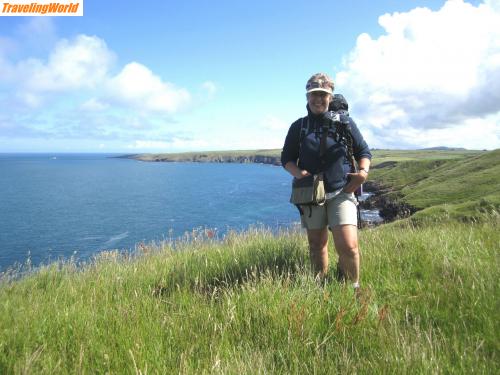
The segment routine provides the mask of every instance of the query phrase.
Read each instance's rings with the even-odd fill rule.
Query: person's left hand
[[[362,170],[361,171],[354,173],[347,173],[347,174],[350,178],[350,180],[348,184],[344,187],[343,191],[347,193],[352,193],[356,191],[367,179],[367,173]]]

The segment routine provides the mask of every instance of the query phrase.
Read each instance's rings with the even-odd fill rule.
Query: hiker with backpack
[[[367,180],[372,154],[353,120],[349,117],[347,103],[341,95],[333,95],[334,83],[328,75],[321,73],[316,73],[308,80],[306,86],[307,107],[308,115],[295,121],[290,127],[286,137],[281,156],[281,162],[285,169],[294,177],[293,182],[291,202],[296,205],[300,213],[302,226],[306,229],[312,266],[316,275],[323,279],[328,271],[328,230],[332,231],[335,247],[339,258],[338,269],[339,273],[351,282],[357,292],[359,287],[360,259],[358,244],[357,227],[359,223],[358,216],[358,203],[354,193]]]

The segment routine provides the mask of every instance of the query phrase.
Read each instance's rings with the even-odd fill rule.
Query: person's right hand
[[[306,170],[300,170],[300,172],[296,175],[294,176],[298,179],[302,179],[303,178],[312,175]]]

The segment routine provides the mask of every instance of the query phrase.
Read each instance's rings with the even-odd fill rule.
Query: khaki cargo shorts
[[[303,227],[307,229],[322,229],[326,227],[332,228],[339,225],[357,225],[357,205],[358,203],[353,193],[340,192],[338,195],[331,199],[327,200],[323,206],[300,206],[301,210],[301,222]]]

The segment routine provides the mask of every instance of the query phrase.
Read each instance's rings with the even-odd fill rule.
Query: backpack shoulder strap
[[[309,120],[308,116],[306,117],[303,117],[301,120],[300,133],[299,142],[299,146],[302,142],[302,141],[308,133],[309,131]],[[307,120],[306,124],[303,123],[305,123],[304,119],[306,119],[307,117]]]

